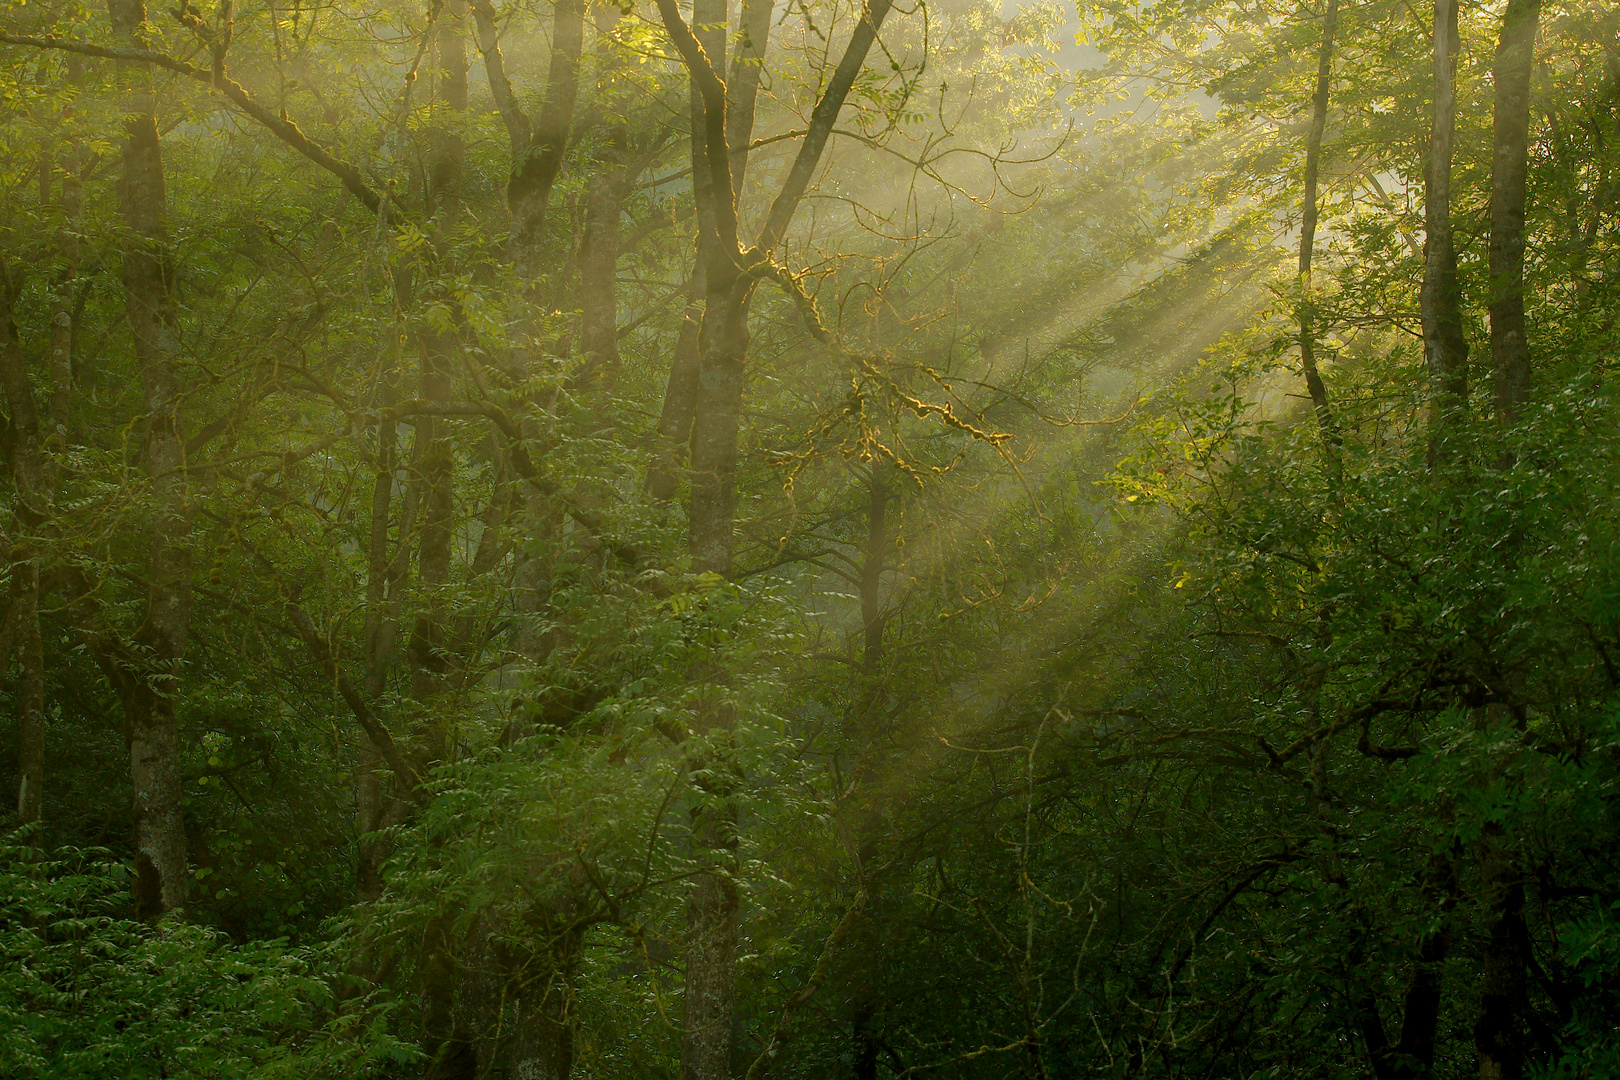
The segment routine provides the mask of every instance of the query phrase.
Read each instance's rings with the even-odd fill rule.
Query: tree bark
[[[419,415],[415,420],[423,495],[417,565],[419,608],[405,649],[411,675],[411,697],[417,708],[416,772],[423,777],[450,757],[450,725],[435,701],[442,693],[447,664],[445,649],[446,602],[443,594],[451,578],[454,520],[454,459],[445,419]],[[467,62],[462,27],[464,5],[453,0],[442,10],[436,30],[438,121],[430,136],[426,202],[432,214],[433,267],[442,277],[449,259],[446,235],[460,211],[464,148],[456,126],[467,107]],[[423,1001],[423,1030],[433,1060],[426,1074],[432,1080],[474,1080],[478,1070],[476,1033],[465,1030],[455,1007],[463,974],[457,961],[462,943],[453,927],[455,915],[446,911],[430,926],[421,956],[418,979]],[[425,324],[420,329],[420,397],[429,402],[448,405],[455,395],[453,378],[460,344],[455,331]]]
[[[688,535],[693,571],[729,576],[732,568],[735,508],[735,477],[749,335],[748,316],[754,289],[754,279],[739,273],[734,261],[716,257],[707,275],[710,286],[705,305],[698,391],[692,423]]]
[[[727,85],[728,104],[726,133],[734,198],[741,200],[755,117],[757,97],[773,12],[773,0],[743,0],[739,14],[738,48],[732,60]]]
[[[446,615],[442,594],[450,579],[454,520],[453,459],[451,443],[439,418],[416,416],[417,437],[423,449],[419,463],[424,493],[417,570],[422,607],[413,625],[407,650],[412,676],[412,698],[423,707],[441,692],[446,667],[444,634]],[[438,82],[437,102],[451,119],[432,132],[426,199],[434,214],[436,263],[447,258],[444,234],[460,210],[464,150],[460,136],[453,126],[467,108],[467,63],[462,28],[462,4],[450,2],[442,12],[437,26]],[[420,394],[425,401],[447,404],[453,399],[453,375],[460,344],[455,332],[426,325],[420,330],[421,352]],[[422,775],[448,756],[448,728],[441,718],[428,718],[434,711],[424,708],[419,749]]]
[[[881,473],[885,466],[874,460],[868,482],[867,536],[861,572],[860,593],[863,635],[862,672],[869,680],[876,677],[882,662],[884,619],[882,612],[882,575],[885,568],[889,541],[887,533],[887,511],[892,492]]]
[[[363,691],[368,701],[376,702],[384,692],[398,634],[397,597],[391,594],[397,589],[396,559],[389,549],[389,528],[398,469],[398,426],[390,417],[379,424],[376,439],[376,472],[374,477],[368,545],[366,596],[367,609],[363,640],[364,658]],[[383,889],[381,866],[389,851],[388,843],[375,835],[387,825],[389,801],[381,771],[384,762],[380,749],[369,739],[362,745],[357,786],[357,831],[359,835],[356,896],[359,903],[379,899]],[[383,373],[378,402],[386,409],[397,400],[398,350],[390,350],[391,362]],[[399,547],[407,546],[410,527],[408,507],[401,515]],[[404,331],[398,323],[392,328],[396,342]],[[395,792],[392,800],[397,803],[402,793]]]
[[[19,544],[11,552],[13,643],[18,664],[17,708],[18,712],[18,779],[17,824],[22,827],[42,822],[42,797],[45,773],[44,655],[39,620],[39,576],[36,550],[31,545]],[[36,846],[42,846],[41,835],[36,832],[31,839]]]
[[[1466,409],[1468,390],[1467,364],[1468,348],[1463,328],[1460,291],[1451,219],[1451,181],[1456,104],[1454,81],[1456,58],[1461,45],[1458,32],[1458,0],[1435,0],[1433,34],[1434,109],[1425,179],[1425,273],[1420,298],[1425,354],[1430,384],[1430,462],[1438,464]]]
[[[1301,365],[1323,442],[1336,465],[1336,452],[1342,441],[1332,414],[1315,355],[1315,309],[1311,278],[1314,241],[1318,220],[1318,184],[1321,150],[1329,102],[1334,41],[1338,18],[1338,0],[1328,0],[1324,18],[1318,58],[1318,70],[1304,172],[1304,193],[1298,266],[1302,292],[1299,316]]]
[[[510,1051],[510,1074],[513,1080],[568,1080],[573,1063],[575,1030],[574,983],[583,940],[582,931],[569,926],[546,945],[549,956],[532,958],[541,961],[535,966],[542,973],[517,988]]]
[[[677,489],[679,468],[691,433],[692,417],[698,392],[699,338],[703,313],[703,299],[707,291],[702,271],[708,261],[701,229],[694,247],[694,270],[688,286],[688,298],[674,348],[657,430],[656,453],[648,474],[646,489],[657,501],[666,502],[674,498]]]
[[[737,865],[736,811],[725,790],[710,790],[709,801],[694,812],[695,842],[709,852],[718,870],[697,877],[689,899],[683,1002],[682,1080],[724,1080],[731,1075],[731,1030],[735,999],[735,965],[739,931],[740,896],[734,876]]]
[[[154,505],[149,554],[147,611],[135,639],[140,652],[139,670],[129,673],[122,691],[132,769],[136,849],[135,903],[139,915],[152,919],[186,904],[186,848],[176,712],[179,669],[186,647],[191,609],[191,536],[176,360],[180,347],[172,259],[165,222],[166,201],[154,82],[147,65],[130,63],[121,67],[125,139],[120,180],[120,211],[128,237],[123,272],[127,316],[141,373],[145,400],[145,462]],[[135,46],[146,15],[143,0],[109,0],[114,35]]]
[[[867,531],[860,576],[862,643],[861,679],[856,680],[849,709],[859,720],[861,765],[856,782],[864,789],[877,771],[881,732],[877,730],[879,693],[884,656],[885,619],[882,610],[882,576],[890,547],[889,506],[894,491],[887,481],[891,468],[875,460],[870,466],[867,489]],[[876,1080],[881,1041],[877,1022],[878,996],[876,989],[883,982],[883,938],[887,933],[884,879],[873,871],[883,824],[882,805],[869,790],[858,793],[863,802],[853,830],[858,839],[855,862],[860,885],[869,897],[866,906],[870,914],[859,931],[864,949],[853,990],[854,1004],[851,1029],[855,1080]]]
[[[1524,294],[1525,225],[1531,80],[1541,0],[1510,0],[1504,11],[1494,67],[1495,96],[1489,255],[1491,341],[1495,411],[1499,425],[1511,426],[1521,415],[1529,385],[1530,356],[1526,333]]]
[[[581,306],[580,345],[583,361],[573,384],[579,391],[612,390],[616,383],[619,360],[616,294],[618,257],[620,248],[620,220],[626,189],[625,141],[622,126],[616,125],[607,135],[608,145],[596,159],[596,169],[587,181],[585,230],[582,242],[578,298]]]
[[[1424,877],[1423,899],[1441,915],[1438,924],[1420,937],[1411,975],[1402,998],[1401,1019],[1397,1043],[1388,1046],[1374,1000],[1370,996],[1358,1006],[1358,1020],[1377,1080],[1418,1080],[1429,1075],[1433,1063],[1443,991],[1440,967],[1450,954],[1453,933],[1450,915],[1458,894],[1454,862],[1449,852],[1437,850],[1430,855]]]

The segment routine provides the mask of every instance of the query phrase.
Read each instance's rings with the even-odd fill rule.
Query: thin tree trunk
[[[1484,956],[1480,1013],[1474,1029],[1479,1080],[1521,1080],[1525,1073],[1525,1048],[1523,1044],[1523,1019],[1527,1006],[1529,937],[1523,913],[1525,897],[1523,882],[1503,852],[1492,851],[1496,864],[1485,867],[1490,904],[1494,917]],[[1486,838],[1489,844],[1498,838]]]
[[[1455,865],[1449,852],[1437,850],[1430,855],[1424,877],[1423,898],[1439,916],[1438,923],[1421,937],[1409,982],[1403,994],[1398,1042],[1388,1046],[1374,1000],[1367,998],[1358,1009],[1358,1022],[1378,1080],[1418,1080],[1429,1075],[1433,1063],[1443,992],[1441,966],[1449,955],[1453,936],[1451,914],[1457,895]]]
[[[1505,9],[1494,66],[1495,99],[1489,254],[1491,337],[1495,410],[1499,425],[1512,425],[1521,415],[1529,385],[1530,358],[1526,332],[1524,298],[1525,225],[1531,78],[1541,0],[1510,0]]]
[[[478,1065],[475,1044],[469,1033],[458,1022],[455,990],[458,979],[458,944],[453,928],[455,914],[446,912],[437,916],[428,927],[417,962],[416,983],[422,1002],[422,1036],[431,1059],[425,1071],[425,1080],[475,1080]]]
[[[736,808],[730,797],[728,783],[708,784],[707,799],[693,814],[694,843],[708,852],[714,872],[702,874],[695,881],[689,897],[683,1000],[682,1080],[724,1080],[731,1075],[731,1030],[735,999],[735,969],[739,930],[740,895],[734,875],[737,865]],[[709,772],[720,772],[715,763],[709,762]]]
[[[754,289],[753,281],[738,274],[734,265],[727,265],[720,274],[713,265],[707,275],[711,285],[705,306],[699,389],[692,424],[688,536],[693,568],[697,572],[729,576],[732,569],[735,508],[735,477],[749,335],[748,314]]]
[[[146,617],[136,635],[141,669],[125,680],[123,697],[132,767],[137,871],[134,890],[137,912],[148,919],[184,906],[187,893],[186,848],[176,712],[179,666],[185,653],[191,610],[191,531],[179,401],[177,304],[173,288],[173,268],[165,222],[166,201],[161,150],[156,121],[155,83],[147,66],[132,64],[121,67],[125,134],[120,187],[120,211],[128,236],[123,272],[127,316],[142,377],[145,402],[145,462],[153,497]],[[109,0],[114,35],[138,47],[139,29],[146,17],[143,0]]]
[[[728,758],[736,716],[729,703],[704,704],[695,726],[707,745],[706,755],[697,762],[701,799],[692,816],[693,844],[711,870],[697,877],[690,893],[683,998],[682,1080],[722,1080],[731,1074],[731,1033],[739,920],[737,809],[732,799],[736,782]],[[701,385],[692,428],[692,477],[689,507],[689,547],[694,571],[728,577],[732,567],[735,468],[747,342],[748,287],[711,290],[705,307],[704,330],[719,337],[703,349]],[[722,695],[726,673],[712,667],[699,678]],[[722,311],[731,316],[721,324],[710,322]]]
[[[1458,0],[1435,0],[1433,34],[1434,109],[1425,181],[1425,273],[1420,298],[1425,353],[1430,383],[1430,462],[1440,462],[1466,408],[1468,390],[1467,367],[1468,348],[1463,328],[1460,291],[1451,220],[1451,181],[1456,104],[1454,82],[1456,58],[1460,47],[1458,31]]]
[[[505,71],[505,62],[498,44],[497,14],[490,0],[470,0],[478,31],[478,42],[493,97],[509,134],[512,158],[507,187],[507,205],[510,227],[509,257],[520,284],[520,322],[525,324],[529,343],[516,349],[520,378],[529,375],[528,359],[537,346],[542,327],[530,320],[545,307],[535,291],[545,263],[544,226],[550,196],[567,146],[576,108],[585,18],[584,0],[554,0],[553,34],[544,105],[531,118],[520,105]],[[537,544],[524,546],[518,557],[516,606],[520,621],[515,645],[518,653],[538,665],[551,647],[551,636],[536,629],[537,616],[551,592],[547,557],[528,548],[550,549],[560,533],[563,514],[560,507],[531,482],[518,488]],[[523,420],[524,438],[537,438],[543,433],[538,421]],[[536,403],[543,413],[555,405],[554,395]]]
[[[735,477],[749,335],[748,316],[758,275],[743,266],[729,135],[742,122],[728,116],[728,90],[718,74],[725,70],[723,42],[704,42],[706,1],[693,8],[694,29],[685,23],[674,0],[658,0],[659,11],[696,89],[694,137],[706,165],[715,240],[704,263],[705,293],[696,397],[691,426],[691,486],[688,505],[688,546],[694,571],[727,577],[731,575],[735,524]],[[704,799],[694,811],[693,838],[712,868],[695,880],[690,896],[684,997],[683,1080],[723,1080],[729,1073],[739,907],[734,764],[726,760],[736,716],[728,705],[718,704],[703,709],[695,726],[706,745],[706,758],[695,763]],[[753,247],[768,255],[782,239],[822,157],[836,119],[892,5],[891,0],[872,0],[863,12],[833,74],[817,102],[801,147]],[[700,676],[713,687],[722,685],[725,673],[711,670]],[[711,227],[700,217],[700,231]]]
[[[451,444],[442,419],[422,416],[415,418],[422,486],[422,521],[417,559],[417,581],[421,605],[407,644],[412,697],[418,708],[417,773],[424,776],[450,756],[450,725],[434,701],[442,692],[447,665],[444,648],[446,606],[443,593],[450,580],[454,518],[454,464]],[[437,80],[436,102],[445,117],[430,134],[426,197],[433,219],[435,265],[439,270],[448,257],[445,235],[460,213],[464,147],[455,126],[467,107],[467,62],[462,27],[462,3],[451,2],[442,11],[436,30]],[[476,1040],[459,1024],[455,1004],[461,975],[458,960],[460,942],[453,928],[454,914],[444,912],[430,925],[419,962],[417,980],[423,1003],[423,1033],[433,1060],[426,1074],[432,1080],[473,1080],[477,1073]],[[420,395],[429,402],[448,403],[453,399],[453,375],[460,344],[454,332],[424,325],[419,332],[421,348]]]
[[[580,348],[584,361],[574,384],[580,391],[611,390],[615,385],[619,361],[616,292],[618,255],[620,247],[620,218],[626,190],[625,143],[621,127],[608,135],[609,146],[596,160],[597,169],[587,182],[585,227],[581,255],[579,294],[581,309]]]
[[[694,269],[688,288],[688,297],[674,348],[657,430],[656,453],[648,475],[647,490],[657,501],[666,502],[674,498],[678,484],[678,474],[684,449],[690,440],[692,417],[698,392],[699,340],[705,293],[704,268],[707,262],[701,228],[694,247]]]
[[[881,584],[888,550],[887,511],[892,491],[880,473],[884,466],[873,461],[868,484],[868,528],[860,581],[860,593],[863,633],[862,671],[869,680],[877,676],[882,661],[883,634],[884,626]]]
[[[773,0],[742,0],[739,16],[739,45],[731,64],[727,87],[728,102],[726,136],[731,168],[731,182],[734,198],[741,200],[755,117],[757,97],[773,12]]]
[[[518,990],[515,1004],[509,1068],[512,1080],[568,1080],[574,1057],[575,1016],[573,986],[584,935],[576,929],[566,929],[548,947],[550,953],[539,966],[543,973]]]
[[[67,441],[73,379],[75,320],[75,289],[80,267],[80,231],[82,227],[82,154],[78,139],[71,138],[63,161],[60,203],[64,221],[56,240],[61,263],[52,292],[50,355],[51,396],[47,420],[46,437],[61,445]],[[83,57],[67,54],[68,84],[76,86],[83,81]],[[69,123],[74,123],[71,112],[64,119]]]
[[[511,258],[521,280],[532,281],[544,270],[544,225],[549,198],[566,149],[577,97],[580,60],[583,43],[585,7],[582,0],[556,0],[554,7],[554,26],[545,105],[536,115],[532,135],[524,146],[514,146],[514,159],[507,190],[511,230]]]
[[[615,387],[619,360],[616,292],[618,259],[621,248],[620,220],[628,183],[626,118],[607,114],[617,104],[608,96],[620,64],[614,31],[623,13],[610,6],[600,11],[597,24],[597,70],[599,103],[591,122],[602,142],[592,161],[592,168],[586,182],[586,213],[580,252],[580,276],[577,295],[581,311],[580,337],[581,367],[573,382],[578,391],[611,390]]]
[[[424,491],[417,577],[424,604],[414,623],[407,649],[412,675],[412,697],[421,706],[440,694],[447,664],[444,653],[445,605],[442,594],[450,579],[454,521],[453,450],[441,419],[416,417],[417,432],[423,451],[419,461]],[[432,149],[428,166],[427,202],[433,210],[437,256],[445,258],[443,235],[460,212],[464,147],[454,126],[442,126],[431,134]],[[450,3],[443,10],[437,27],[438,81],[437,101],[454,125],[467,108],[467,62],[462,27],[462,4]],[[420,393],[426,401],[449,404],[453,396],[453,372],[460,345],[454,332],[424,326],[420,332],[421,350]],[[448,757],[448,728],[440,718],[424,722],[421,741],[422,773]]]
[[[1480,1011],[1473,1031],[1479,1080],[1521,1080],[1525,1073],[1524,1023],[1528,1012],[1528,971],[1531,960],[1529,936],[1523,913],[1525,901],[1524,877],[1517,854],[1498,822],[1487,821],[1477,841],[1481,907],[1491,915],[1491,929],[1484,948],[1481,981]],[[1501,702],[1474,709],[1475,731],[1485,740],[1491,740],[1493,724],[1512,724],[1512,710]],[[1477,779],[1477,787],[1486,787],[1494,777],[1488,773]],[[1502,762],[1489,772],[1500,780]]]
[[[13,281],[8,267],[0,266],[0,374],[16,440],[12,459],[19,536],[9,554],[11,573],[11,609],[9,617],[19,674],[17,691],[19,780],[16,824],[26,826],[41,822],[45,760],[44,661],[39,616],[39,586],[38,553],[30,537],[41,524],[41,440],[33,390],[12,309],[21,283]],[[32,840],[41,843],[37,832]]]
[[[699,390],[705,300],[708,296],[707,273],[720,241],[715,228],[715,188],[706,139],[704,102],[694,79],[689,94],[692,181],[697,231],[688,300],[676,341],[659,420],[657,453],[648,474],[647,489],[657,501],[669,501],[675,494],[682,459],[689,451]],[[693,0],[694,35],[716,70],[724,70],[726,0]]]
[[[390,418],[378,425],[369,539],[366,593],[367,612],[364,630],[364,672],[361,684],[368,701],[376,702],[386,689],[387,673],[397,634],[397,620],[392,618],[386,603],[394,561],[389,550],[389,528],[397,465],[398,424]],[[374,835],[386,825],[386,802],[382,752],[368,739],[362,745],[357,786],[357,829],[359,837],[356,895],[358,902],[369,902],[381,897],[383,885],[381,865],[388,853],[388,843]],[[397,355],[393,356],[380,388],[379,404],[386,409],[397,399]],[[406,545],[409,525],[402,517],[400,545]]]
[[[856,681],[849,708],[860,719],[862,765],[858,781],[868,781],[875,775],[881,732],[877,730],[880,677],[883,665],[885,620],[882,611],[882,576],[890,549],[889,505],[894,493],[887,481],[890,467],[875,461],[871,464],[867,490],[867,533],[860,576],[860,597],[863,632],[861,678]],[[856,973],[852,1027],[854,1080],[876,1080],[880,1048],[877,987],[883,983],[884,967],[882,940],[886,932],[884,895],[886,883],[873,871],[883,819],[880,805],[869,792],[861,794],[864,804],[855,823],[857,875],[868,897],[866,908],[871,914],[857,930],[863,940],[862,960]]]
[[[1303,207],[1298,267],[1302,291],[1299,315],[1301,365],[1322,438],[1336,469],[1338,448],[1342,442],[1328,400],[1315,355],[1314,301],[1311,276],[1314,242],[1318,219],[1318,181],[1322,143],[1329,104],[1334,39],[1338,18],[1338,0],[1328,0],[1324,18],[1318,58],[1318,73],[1305,163]]]
[[[367,701],[376,702],[384,695],[390,670],[397,664],[402,607],[411,577],[411,555],[422,488],[419,464],[424,445],[417,437],[403,473],[398,524],[398,539],[391,554],[389,538],[393,489],[401,473],[398,449],[399,435],[397,422],[389,419],[378,426],[370,531],[368,540],[367,609],[363,642],[365,666],[361,684]],[[357,899],[362,902],[378,899],[383,890],[382,864],[392,849],[389,841],[372,835],[405,819],[411,803],[408,793],[383,778],[383,749],[368,738],[362,748],[357,796],[357,826],[361,837],[357,875]],[[398,343],[408,339],[406,316],[413,302],[413,276],[408,266],[393,266],[391,280],[395,310],[391,339]],[[401,371],[399,348],[390,348],[380,375],[379,404],[386,408],[399,399]]]

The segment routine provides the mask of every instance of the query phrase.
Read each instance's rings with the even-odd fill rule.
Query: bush
[[[389,1033],[387,1003],[373,998],[344,999],[327,972],[345,970],[335,942],[292,949],[282,940],[233,944],[219,933],[172,918],[152,926],[123,917],[129,869],[98,849],[62,849],[40,859],[14,835],[0,845],[0,1075],[21,1080],[116,1078],[209,1078],[350,1077],[382,1075],[417,1055]]]

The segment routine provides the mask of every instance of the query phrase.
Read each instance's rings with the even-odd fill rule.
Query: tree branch
[[[209,70],[151,50],[104,46],[58,38],[0,34],[0,43],[63,51],[92,57],[150,64],[188,77],[216,89],[241,110],[309,160],[338,178],[346,189],[374,213],[382,212],[382,197],[366,184],[357,166],[336,157],[306,135],[296,123],[258,103],[243,86],[220,71]],[[391,221],[397,218],[396,213],[391,208],[386,214]]]
[[[768,253],[781,239],[812,178],[837,117],[876,37],[881,24],[892,6],[892,0],[870,0],[865,9],[831,81],[813,110],[806,136],[782,189],[772,206],[769,216],[756,241],[756,247]],[[667,4],[673,12],[673,0],[659,0],[661,10]]]
[[[732,175],[727,137],[727,90],[725,82],[716,71],[702,45],[680,14],[674,0],[656,0],[661,16],[700,96],[704,114],[704,146],[715,191],[727,197],[715,197],[716,227],[726,253],[734,259],[740,247],[736,211],[736,190]]]
[[[338,667],[327,640],[300,606],[290,601],[285,604],[285,609],[299,635],[306,644],[327,679],[332,681],[373,744],[400,781],[408,797],[418,801],[422,798],[420,778],[402,753],[386,728],[348,678]]]
[[[490,0],[472,0],[471,5],[477,29],[478,46],[483,59],[493,99],[507,129],[515,159],[527,151],[531,137],[531,126],[528,118],[516,101],[512,88],[504,69],[504,60],[499,48],[496,24],[496,13]]]
[[[806,984],[790,996],[784,1004],[782,1014],[766,1046],[756,1058],[747,1072],[745,1080],[761,1080],[792,1036],[791,1024],[794,1013],[814,996],[825,979],[835,947],[847,936],[866,904],[867,894],[864,886],[857,893],[849,908],[826,940],[821,954]]]

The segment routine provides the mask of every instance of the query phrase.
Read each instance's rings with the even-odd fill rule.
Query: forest
[[[880,1080],[1620,1078],[1620,7],[1609,0],[147,0],[4,0],[0,24],[0,730],[0,904],[0,1077],[18,1080]]]

